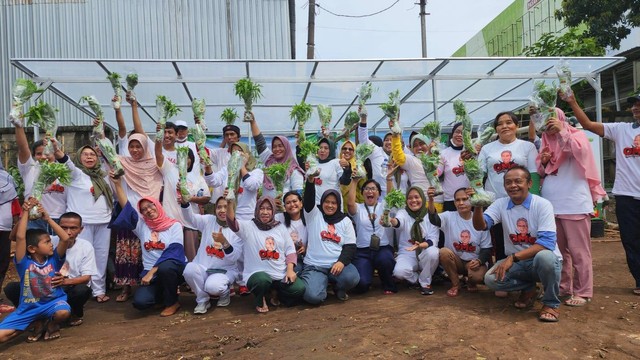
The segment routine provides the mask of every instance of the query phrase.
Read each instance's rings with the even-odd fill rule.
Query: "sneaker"
[[[210,301],[205,303],[198,303],[193,312],[195,314],[206,314],[208,309],[211,307]]]
[[[220,296],[219,301],[218,299],[217,306],[220,307],[225,307],[229,305],[230,303],[230,294],[229,294],[225,296]]]
[[[347,301],[349,298],[348,294],[343,290],[337,290],[336,293],[337,298],[342,301]]]
[[[434,293],[434,292],[430,285],[424,287],[423,288],[422,286],[420,291],[421,295],[433,295]]]
[[[242,285],[240,286],[238,291],[241,296],[244,296],[249,295],[250,292],[247,286]]]

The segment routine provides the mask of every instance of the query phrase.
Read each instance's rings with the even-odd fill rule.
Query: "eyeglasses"
[[[141,214],[143,212],[147,212],[151,210],[155,210],[155,205],[148,205],[150,206],[142,207],[140,209]]]
[[[269,206],[263,206],[265,207],[260,207],[259,210],[262,211],[270,211],[273,209]]]
[[[377,187],[366,187],[362,190],[367,191],[376,191],[378,190]]]
[[[352,148],[342,148],[343,153],[344,152],[348,152],[346,151],[350,152],[352,152],[355,150]]]

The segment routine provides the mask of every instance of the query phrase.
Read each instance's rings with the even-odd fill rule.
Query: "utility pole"
[[[421,24],[422,46],[422,57],[425,58],[427,57],[427,51],[426,30],[426,15],[428,15],[425,11],[426,4],[426,0],[420,0],[420,12]]]
[[[308,9],[308,30],[307,53],[307,59],[314,59],[314,54],[315,46],[314,42],[315,24],[315,14],[316,0],[309,0]]]

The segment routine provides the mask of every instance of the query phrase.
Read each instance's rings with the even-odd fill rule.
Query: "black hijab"
[[[341,196],[338,190],[330,189],[325,191],[321,197],[320,203],[318,207],[323,216],[325,222],[331,225],[338,223],[343,220],[347,216],[342,211]],[[336,196],[337,206],[336,212],[332,215],[325,214],[322,205],[324,203],[328,196],[332,196],[330,195]]]
[[[330,140],[326,138],[321,138],[318,142],[318,146],[322,143],[326,143],[328,145],[329,149],[329,154],[327,158],[323,160],[319,159],[318,160],[319,163],[323,164],[335,159],[335,144]]]

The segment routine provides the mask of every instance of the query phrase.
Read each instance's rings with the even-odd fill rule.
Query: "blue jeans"
[[[330,268],[324,268],[305,264],[302,271],[299,276],[305,284],[304,300],[310,304],[317,305],[323,302],[327,296],[327,286],[329,282],[333,283],[335,291],[347,291],[355,287],[361,279],[356,268],[353,264],[346,265],[339,275],[335,276],[330,273]]]
[[[485,275],[484,281],[486,286],[495,291],[529,291],[534,289],[537,282],[541,282],[543,286],[544,292],[542,303],[547,306],[553,308],[557,308],[560,306],[559,293],[559,286],[561,270],[562,266],[561,262],[553,252],[549,250],[542,250],[536,254],[534,258],[520,261],[518,263],[514,263],[506,273],[503,281],[497,280],[494,272],[497,265],[505,260],[502,260],[496,263]]]
[[[616,205],[616,214],[619,226],[621,241],[625,251],[627,263],[630,271],[635,280],[635,288],[640,288],[640,200],[627,196],[615,195]]]
[[[356,268],[361,279],[355,289],[359,292],[364,292],[368,291],[372,283],[374,269],[378,271],[382,287],[384,291],[388,291],[397,292],[397,287],[393,278],[393,270],[395,266],[395,262],[393,254],[393,247],[389,245],[385,246],[381,246],[377,252],[368,248],[358,248],[352,263]]]
[[[140,286],[135,292],[133,298],[133,306],[140,311],[151,307],[162,302],[167,307],[175,304],[178,300],[177,290],[179,285],[184,282],[183,273],[186,264],[173,260],[166,260],[158,265],[158,269],[150,284],[145,286]]]

